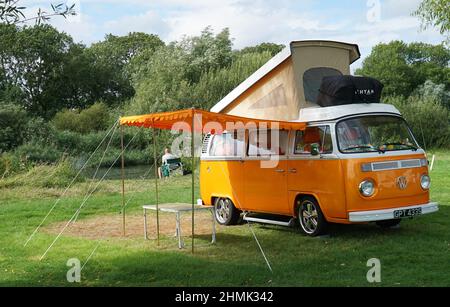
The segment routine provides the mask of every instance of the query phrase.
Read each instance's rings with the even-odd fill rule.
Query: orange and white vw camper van
[[[215,216],[218,223],[228,225],[237,223],[242,213],[244,220],[289,226],[297,219],[303,232],[311,236],[324,233],[328,223],[359,223],[374,222],[384,227],[397,225],[402,219],[438,211],[438,204],[429,200],[430,180],[426,155],[416,141],[408,125],[394,106],[380,103],[361,103],[326,107],[306,108],[301,111],[299,121],[307,122],[307,129],[300,130],[259,131],[255,129],[241,133],[233,132],[206,136],[203,143],[200,167],[200,184],[202,201],[206,205],[215,206]],[[261,167],[261,161],[275,158],[279,161],[275,167]],[[270,146],[273,135],[278,137],[278,147]],[[266,142],[260,142],[261,133],[265,133]]]
[[[380,103],[383,85],[376,79],[350,76],[350,65],[361,57],[358,45],[342,42],[313,40],[292,42],[216,104],[210,111],[220,113],[269,120],[294,121],[306,123],[308,127],[304,130],[263,131],[256,129],[246,129],[245,133],[232,132],[206,136],[203,144],[200,167],[200,184],[202,201],[206,205],[214,205],[217,222],[226,225],[236,223],[242,212],[244,220],[284,225],[298,221],[305,234],[313,236],[323,233],[328,223],[354,223],[375,222],[381,226],[395,226],[402,218],[411,217],[438,211],[438,204],[429,200],[430,180],[425,152],[419,146],[410,129],[398,110],[392,105]],[[276,167],[262,167],[262,162],[276,158]]]

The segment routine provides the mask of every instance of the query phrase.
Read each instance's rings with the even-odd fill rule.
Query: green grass
[[[292,229],[258,225],[252,226],[273,268],[273,274],[269,271],[247,225],[220,228],[216,245],[207,245],[209,236],[200,236],[195,243],[201,245],[193,256],[189,249],[178,251],[173,237],[163,237],[159,248],[154,240],[144,241],[142,237],[111,239],[98,241],[66,236],[61,237],[43,260],[38,260],[56,236],[39,231],[25,248],[24,243],[51,207],[62,189],[21,186],[0,189],[0,286],[103,286],[107,285],[118,286],[450,286],[450,153],[438,150],[432,176],[432,199],[441,203],[440,212],[411,220],[403,221],[399,229],[383,230],[373,225],[332,225],[330,238],[309,238]],[[106,214],[119,214],[121,204],[120,181],[111,180],[101,184],[80,214],[80,219]],[[76,184],[56,207],[43,226],[68,220],[81,202],[89,184],[85,182]],[[143,203],[153,203],[153,181],[129,180],[127,184],[128,196],[134,195],[127,209],[128,213],[139,213]],[[161,185],[161,202],[190,201],[190,176],[172,179]],[[66,281],[67,259],[78,258],[83,264],[98,244],[98,248],[83,270],[81,284],[71,284]],[[367,261],[371,258],[379,258],[381,262],[381,284],[370,284],[366,281]]]

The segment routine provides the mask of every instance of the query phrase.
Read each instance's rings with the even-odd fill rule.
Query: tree
[[[450,0],[424,0],[420,5],[418,9],[412,15],[418,16],[422,21],[422,28],[426,29],[431,26],[439,28],[441,34],[445,35],[448,41],[450,38],[449,34],[450,32]]]
[[[401,95],[406,97],[410,95],[419,85],[423,84],[426,80],[430,80],[437,84],[444,84],[448,90],[450,87],[450,70],[448,66],[450,59],[450,50],[442,45],[433,45],[422,43],[415,43],[407,44],[401,41],[394,41],[387,44],[381,44],[377,45],[372,49],[371,53],[364,61],[362,67],[354,72],[359,75],[370,76],[380,80],[385,86],[383,92],[384,96],[390,96]]]
[[[196,103],[200,108],[209,109],[216,103],[263,65],[274,55],[269,51],[263,51],[261,52],[246,52],[238,55],[230,66],[210,71],[202,75],[198,83],[191,86],[185,96],[189,97],[193,104]]]
[[[86,51],[93,64],[96,75],[109,91],[102,94],[96,99],[101,99],[110,105],[131,98],[135,93],[134,89],[131,83],[131,77],[134,69],[130,67],[130,63],[134,58],[144,54],[143,59],[148,60],[159,47],[164,46],[164,42],[156,35],[134,32],[136,33],[130,33],[126,36],[119,37],[110,34],[106,36],[104,41],[94,44]]]
[[[188,80],[193,83],[198,82],[202,73],[212,70],[228,66],[232,60],[232,42],[228,28],[224,29],[215,36],[211,27],[207,27],[202,31],[200,36],[186,37],[181,41],[176,43],[178,47],[182,48],[186,55],[186,59],[188,66],[186,71]]]
[[[49,20],[52,17],[57,16],[61,16],[65,18],[70,15],[76,15],[75,9],[75,4],[70,5],[70,6],[64,3],[60,3],[55,5],[51,4],[51,12],[44,11],[43,9],[39,8],[36,16],[30,17],[27,18],[23,11],[27,8],[19,4],[20,0],[0,0],[0,23],[13,24],[25,23],[25,22],[34,20],[38,25]]]
[[[73,86],[79,82],[75,79],[79,74],[74,73],[74,69],[81,69],[79,62],[75,66],[72,60],[82,55],[84,46],[74,43],[71,37],[64,33],[59,32],[49,25],[43,25],[19,28],[13,25],[0,24],[0,40],[5,43],[0,46],[0,71],[3,71],[6,86],[20,88],[23,98],[20,103],[28,112],[48,118],[53,115],[55,111],[69,104],[75,94],[74,91],[79,91],[79,86]]]
[[[238,51],[237,50],[237,54],[252,53],[259,53],[268,52],[272,57],[274,56],[282,50],[285,46],[281,44],[269,43],[262,43],[256,46],[246,47]]]
[[[24,137],[25,126],[27,121],[27,115],[25,111],[18,106],[14,105],[8,103],[0,102],[0,152],[6,151],[14,148],[22,144]]]

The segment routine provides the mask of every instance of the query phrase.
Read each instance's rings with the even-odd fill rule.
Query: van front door
[[[283,130],[283,131],[264,132],[260,131],[249,131],[249,140],[248,144],[247,157],[244,162],[244,197],[245,209],[252,211],[279,214],[288,214],[287,164],[286,155],[288,132]]]

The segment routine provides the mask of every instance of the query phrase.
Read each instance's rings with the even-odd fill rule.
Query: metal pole
[[[194,234],[195,236],[194,227],[194,220],[195,216],[194,212],[195,194],[194,196],[195,170],[195,159],[194,154],[195,156],[194,144],[195,146],[194,139],[195,135],[194,130],[194,122],[195,112],[193,108],[192,110],[192,114],[191,133],[191,150],[192,180],[192,188],[191,192],[192,200],[192,247],[192,253],[194,253]]]
[[[153,153],[154,159],[155,185],[155,193],[156,209],[157,229],[157,244],[159,247],[160,239],[160,234],[159,215],[159,203],[158,182],[158,176],[159,178],[158,172],[157,161],[156,142],[157,132],[155,128],[153,128]]]
[[[124,137],[123,126],[121,126],[121,169],[122,189],[122,213],[123,231],[123,235],[125,238],[125,185],[124,160]]]

